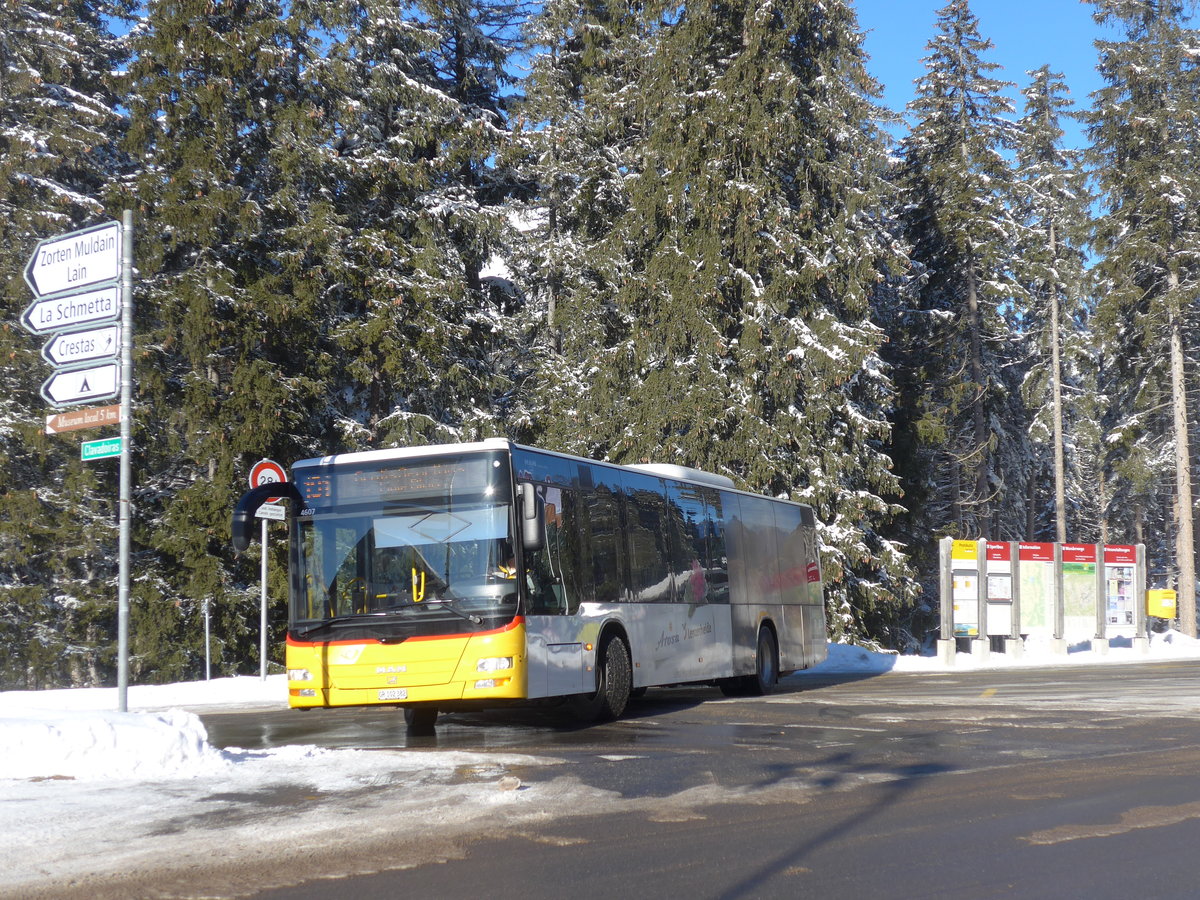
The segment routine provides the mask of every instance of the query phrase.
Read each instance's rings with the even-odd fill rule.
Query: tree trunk
[[[1109,541],[1109,534],[1106,497],[1107,493],[1107,483],[1102,461],[1098,475],[1099,509],[1099,542],[1106,545]]]
[[[1197,625],[1192,486],[1190,468],[1190,450],[1185,378],[1182,317],[1178,297],[1178,274],[1171,271],[1168,276],[1169,296],[1168,301],[1170,340],[1170,362],[1172,405],[1174,424],[1177,508],[1176,561],[1178,572],[1178,606],[1181,632],[1190,637],[1197,637]]]
[[[970,364],[971,376],[975,391],[972,403],[973,437],[974,445],[971,449],[972,467],[974,474],[973,506],[979,536],[985,536],[990,526],[988,510],[990,458],[987,448],[988,434],[985,404],[985,380],[982,347],[982,314],[977,290],[974,258],[969,256],[966,270]]]
[[[1056,524],[1056,542],[1066,543],[1066,512],[1062,393],[1061,384],[1060,331],[1059,317],[1060,313],[1059,294],[1056,283],[1047,285],[1050,310],[1050,320],[1052,407],[1054,451],[1054,469]],[[1057,259],[1056,234],[1054,222],[1049,222],[1049,247],[1051,259]]]
[[[1034,541],[1038,540],[1037,527],[1036,505],[1038,480],[1040,475],[1040,467],[1031,467],[1027,481],[1025,502],[1026,518],[1024,539],[1028,541]]]

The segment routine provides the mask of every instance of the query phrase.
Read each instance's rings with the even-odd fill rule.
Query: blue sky
[[[971,9],[978,19],[980,36],[990,39],[995,46],[988,59],[1004,67],[994,75],[1017,84],[1012,94],[1019,115],[1023,106],[1019,92],[1029,81],[1026,72],[1047,64],[1062,74],[1078,107],[1089,105],[1088,95],[1101,86],[1093,41],[1103,33],[1111,39],[1115,33],[1092,22],[1092,6],[1079,0],[972,0]],[[869,70],[885,87],[885,105],[900,111],[913,95],[913,81],[924,73],[923,57],[927,54],[926,45],[935,33],[936,12],[946,5],[946,0],[853,0],[861,28],[867,32],[866,49],[870,56]],[[1068,146],[1081,147],[1086,141],[1079,126],[1066,124]]]

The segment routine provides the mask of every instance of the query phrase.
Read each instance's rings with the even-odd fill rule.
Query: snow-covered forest
[[[820,521],[831,638],[905,649],[923,642],[933,626],[939,537],[1145,543],[1157,577],[1179,582],[1182,631],[1196,634],[1192,525],[1200,262],[1200,41],[1183,0],[1093,0],[1094,14],[1112,37],[1096,46],[1104,87],[1090,98],[1074,99],[1051,59],[1015,87],[997,79],[991,44],[965,0],[941,8],[902,130],[870,75],[852,0],[733,0],[719,4],[485,0],[29,0],[0,4],[0,263],[4,279],[0,411],[0,688],[101,685],[116,679],[117,464],[79,461],[80,433],[45,436],[40,343],[17,325],[31,297],[20,273],[38,239],[135,212],[134,542],[130,630],[131,681],[165,683],[204,672],[202,602],[211,601],[215,674],[257,669],[258,551],[234,558],[228,520],[254,460],[502,436],[616,462],[674,462],[725,473],[743,487],[811,503]],[[282,636],[285,558],[281,540],[271,547],[275,638]],[[1086,122],[1088,150],[1065,149],[1062,124],[1074,116]]]

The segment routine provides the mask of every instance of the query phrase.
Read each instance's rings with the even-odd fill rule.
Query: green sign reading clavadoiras
[[[122,441],[121,436],[85,442],[81,444],[81,460],[88,461],[119,456],[122,451]]]

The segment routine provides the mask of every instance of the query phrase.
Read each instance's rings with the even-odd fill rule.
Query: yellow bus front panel
[[[288,638],[286,654],[290,706],[296,708],[518,699],[526,697],[525,625],[520,619],[504,629],[482,633],[410,638],[399,643],[384,643],[374,640],[303,642]]]

